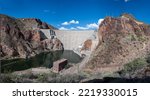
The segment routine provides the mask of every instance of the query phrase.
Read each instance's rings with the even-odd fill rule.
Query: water
[[[78,55],[72,51],[68,50],[64,50],[66,51],[58,51],[46,53],[42,53],[38,55],[37,55],[34,57],[32,57],[28,59],[18,59],[6,60],[2,60],[1,63],[1,69],[2,73],[6,73],[15,71],[19,71],[31,68],[40,67],[44,67],[51,68],[53,66],[53,62],[55,61],[63,58],[67,59],[69,63],[77,63],[81,62],[82,58]]]

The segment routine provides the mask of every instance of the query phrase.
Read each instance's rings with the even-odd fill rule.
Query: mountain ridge
[[[143,24],[136,23],[138,22],[134,17],[134,19],[130,17],[129,18],[120,16],[120,17],[115,18],[113,17],[106,17],[102,22],[99,27],[98,33],[99,39],[99,44],[97,47],[97,48],[92,54],[89,61],[86,65],[85,69],[96,69],[94,70],[98,71],[98,69],[107,67],[111,68],[108,70],[112,70],[113,66],[115,67],[119,66],[121,67],[116,69],[119,69],[125,64],[137,58],[144,57],[146,57],[150,52],[150,26],[146,24],[142,23]]]
[[[0,18],[1,22],[0,24],[1,36],[0,35],[1,39],[0,47],[1,49],[1,56],[2,58],[19,57],[24,58],[28,56],[28,57],[33,56],[40,53],[40,52],[56,50],[62,50],[63,48],[61,41],[58,39],[43,39],[39,30],[40,28],[45,29],[52,29],[53,31],[53,27],[52,27],[46,23],[42,22],[41,20],[35,19],[25,19],[27,20],[19,19],[19,20],[13,17],[8,16],[6,15],[0,14]]]

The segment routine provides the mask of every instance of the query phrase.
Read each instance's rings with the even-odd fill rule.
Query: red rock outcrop
[[[6,58],[15,57],[21,57],[23,58],[33,56],[42,52],[49,51],[58,50],[62,50],[63,48],[62,42],[57,39],[43,39],[40,34],[41,34],[39,30],[37,29],[39,28],[54,29],[51,26],[45,23],[44,23],[38,19],[17,19],[4,15],[0,15],[0,38],[1,42],[0,43],[1,57],[2,59]]]
[[[150,25],[147,25],[142,22],[138,21],[132,17],[133,16],[127,14],[123,14],[121,17],[117,18],[108,17],[104,19],[104,20],[99,27],[99,33],[102,37],[103,39],[101,40],[105,40],[105,38],[109,37],[108,35],[117,33],[130,34],[141,35],[139,34],[144,35],[150,35]]]
[[[19,18],[21,19],[17,19],[22,23],[23,23],[25,28],[28,29],[38,29],[36,28],[43,29],[58,29],[54,27],[51,25],[46,24],[48,23],[43,22],[39,19],[33,18]]]
[[[92,41],[93,40],[89,39],[85,41],[83,46],[81,50],[81,51],[84,50],[91,50],[92,45]]]
[[[100,24],[99,29],[99,34],[98,32],[99,38],[99,44],[97,48],[92,54],[89,61],[86,66],[88,67],[86,68],[93,68],[112,67],[116,67],[121,66],[126,63],[133,60],[133,59],[146,56],[149,52],[150,54],[150,25],[145,24],[142,22],[138,21],[133,17],[132,16],[127,14],[123,14],[121,17],[115,18],[109,17],[105,18],[103,22]]]

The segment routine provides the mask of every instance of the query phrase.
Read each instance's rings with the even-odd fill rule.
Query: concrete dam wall
[[[69,31],[55,30],[56,36],[59,40],[60,38],[60,40],[63,44],[64,45],[64,49],[69,50],[75,50],[81,46],[82,46],[82,45],[87,39],[94,38],[95,37],[94,32],[93,30],[89,31]]]
[[[41,29],[43,35],[45,35],[45,37],[50,38],[58,38],[63,44],[65,50],[72,50],[78,54],[80,55],[81,53],[80,51],[83,46],[85,41],[89,39],[93,40],[92,41],[92,49],[88,52],[90,52],[96,47],[98,43],[98,39],[97,32],[93,30],[76,31],[74,30],[56,30],[52,31],[54,30],[45,29]]]

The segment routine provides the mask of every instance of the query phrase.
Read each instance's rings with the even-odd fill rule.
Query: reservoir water
[[[78,55],[72,51],[70,50],[66,50],[64,51],[58,51],[50,52],[42,53],[30,58],[26,59],[21,59],[23,58],[18,59],[6,60],[2,60],[1,63],[1,69],[2,73],[6,73],[10,72],[19,71],[31,68],[40,67],[44,67],[51,68],[53,66],[53,62],[60,59],[64,58],[68,60],[69,63],[75,63],[73,64],[81,62],[82,58]]]

